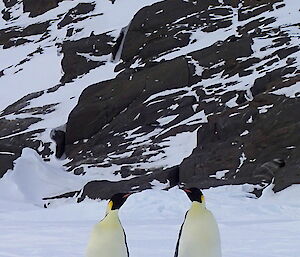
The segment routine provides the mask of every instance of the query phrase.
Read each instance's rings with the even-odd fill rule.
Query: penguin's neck
[[[120,226],[120,222],[118,214],[118,210],[110,210],[110,211],[106,213],[106,215],[102,221],[100,222],[104,225]]]
[[[117,209],[115,210],[107,210],[106,213],[105,218],[108,218],[113,219],[114,218],[118,218],[118,211],[120,210]]]
[[[201,202],[195,201],[193,201],[191,206],[190,209],[191,210],[196,210],[200,211],[202,210],[206,210],[206,207],[205,202],[199,203]]]

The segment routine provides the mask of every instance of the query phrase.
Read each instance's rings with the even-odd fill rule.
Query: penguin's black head
[[[186,192],[187,195],[192,202],[195,201],[200,202],[200,203],[204,202],[204,196],[201,191],[200,189],[193,187],[191,188],[182,188],[182,190]]]
[[[120,208],[125,202],[126,200],[130,195],[130,193],[118,193],[114,195],[113,195],[110,200],[108,204],[109,209],[112,210],[116,210]]]

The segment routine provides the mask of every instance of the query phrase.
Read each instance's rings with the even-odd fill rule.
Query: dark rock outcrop
[[[2,18],[7,21],[11,19],[11,13],[10,8],[14,6],[16,3],[17,5],[17,0],[3,0],[3,2],[6,8],[1,11],[2,15]]]
[[[34,17],[42,14],[58,6],[58,3],[62,1],[63,0],[46,0],[48,1],[42,0],[22,0],[23,2],[23,11],[25,12],[29,12],[29,15],[30,17]]]
[[[134,74],[131,80],[122,77],[90,86],[82,94],[78,104],[71,113],[67,125],[67,131],[66,144],[71,145],[76,141],[91,137],[98,132],[107,124],[111,123],[115,117],[119,115],[125,109],[137,107],[139,101],[141,106],[143,101],[151,95],[159,92],[165,90],[177,88],[183,85],[187,85],[189,80],[189,73],[187,61],[183,58],[179,58],[172,61],[160,64],[146,70]],[[119,129],[123,129],[126,124],[122,123]],[[82,127],[82,122],[88,126]],[[176,78],[172,75],[176,72]],[[154,121],[153,116],[150,121]]]
[[[62,126],[52,130],[50,135],[52,140],[54,140],[56,144],[56,148],[55,155],[58,159],[62,158],[65,152],[65,126]]]
[[[139,177],[134,178],[130,180],[116,181],[116,182],[104,180],[94,181],[89,182],[79,191],[70,192],[65,194],[44,198],[46,207],[52,202],[50,201],[62,198],[76,197],[78,202],[82,202],[85,198],[96,199],[109,199],[113,195],[120,192],[137,192],[142,191],[146,189],[150,189],[154,186],[150,183],[155,179],[159,181],[159,182],[168,184],[165,189],[176,186],[178,183],[178,167],[174,167],[169,169],[163,170],[157,170],[151,174]]]
[[[68,25],[68,24],[75,23],[88,17],[83,17],[81,16],[92,12],[95,8],[95,3],[79,3],[77,6],[69,10],[68,12],[61,21],[61,22],[58,23],[58,28],[61,28]]]
[[[251,183],[258,184],[262,182],[271,183],[273,177],[278,184],[275,188],[280,188],[284,187],[280,183],[286,184],[285,179],[290,180],[291,176],[285,177],[284,174],[287,166],[292,163],[295,170],[295,179],[297,172],[297,156],[293,153],[298,151],[296,147],[300,142],[300,138],[296,133],[300,126],[297,109],[300,105],[299,99],[292,99],[264,94],[254,99],[247,108],[241,108],[231,109],[226,112],[211,116],[208,124],[203,125],[198,132],[198,145],[191,156],[186,159],[180,166],[179,177],[180,181],[186,183],[197,180],[204,187],[210,187],[207,178],[213,175],[221,168],[228,171],[224,177],[219,182],[220,185],[225,184],[236,184]],[[259,110],[265,110],[267,105],[270,109],[265,113],[259,113]],[[283,161],[275,161],[277,160],[284,160],[285,166],[283,165]],[[276,177],[282,177],[280,181]],[[233,117],[229,114],[235,114]]]
[[[109,60],[110,62],[109,57],[105,58],[101,57],[103,55],[108,55],[112,53],[112,44],[113,38],[105,33],[100,35],[91,35],[90,37],[81,39],[76,41],[65,41],[62,47],[62,51],[64,55],[62,62],[62,68],[64,72],[64,75],[61,80],[62,83],[69,82],[75,78],[79,76],[89,72],[90,70],[102,65]]]
[[[222,28],[229,27],[232,23],[228,16],[232,15],[232,10],[226,6],[221,6],[217,0],[209,1],[196,1],[167,0],[158,3],[149,7],[145,7],[138,12],[131,23],[125,40],[121,58],[126,62],[130,63],[137,58],[141,59],[145,61],[168,52],[172,52],[181,47],[187,46],[190,42],[191,32],[201,28],[205,32],[212,32]],[[218,18],[212,18],[214,14],[218,15]]]
[[[5,7],[8,8],[13,7],[17,2],[17,0],[3,0]]]
[[[26,39],[26,37],[36,35],[42,34],[46,34],[50,24],[47,20],[47,22],[33,24],[28,26],[24,28],[15,27],[11,27],[6,29],[1,29],[0,32],[0,45],[3,45],[3,48],[9,48],[15,46],[22,45],[29,42],[33,42],[30,40]]]

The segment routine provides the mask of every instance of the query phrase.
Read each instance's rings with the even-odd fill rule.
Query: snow
[[[239,158],[240,163],[239,164],[238,168],[236,170],[236,174],[238,172],[243,165],[244,163],[247,159],[247,158],[244,152],[242,152],[241,156]]]
[[[185,90],[186,91],[191,90],[187,87],[183,88],[175,89],[170,89],[162,91],[159,92],[152,95],[147,99],[143,102],[145,103],[149,103],[150,101],[150,103],[155,99],[161,97],[163,97],[177,93]]]
[[[164,117],[157,119],[157,120],[160,124],[162,126],[169,124],[171,122],[176,119],[179,115],[172,115]]]
[[[295,149],[297,147],[293,146],[287,146],[286,149]]]
[[[238,98],[238,94],[236,94],[235,97],[234,97],[225,103],[228,107],[232,108],[238,106],[238,104],[236,102]]]
[[[246,130],[240,134],[240,136],[244,136],[250,133],[248,132],[250,131]]]
[[[180,122],[164,131],[164,133],[165,133],[176,127],[183,125],[192,125],[202,123],[207,123],[208,121],[207,117],[204,110],[201,111],[196,113],[190,117]]]
[[[15,153],[11,152],[0,152],[0,154],[11,155],[15,155]]]
[[[51,164],[44,162],[42,158],[33,150],[29,148],[24,148],[22,152],[22,156],[15,161],[14,171],[8,171],[0,181],[0,192],[2,196],[1,199],[11,199],[11,195],[17,194],[22,196],[22,201],[25,200],[29,201],[38,206],[43,206],[42,198],[67,192],[81,189],[87,181],[87,180],[75,175],[65,172],[62,167],[59,166],[59,160],[56,166],[52,163]]]
[[[270,92],[276,95],[285,95],[286,97],[295,98],[295,97],[300,95],[300,84],[298,81],[297,83],[288,87],[281,88],[277,90]]]
[[[248,124],[249,124],[253,122],[253,117],[251,115],[250,118],[245,122]]]
[[[218,179],[223,179],[226,173],[227,173],[231,170],[219,170],[221,171],[217,171],[215,175],[210,175],[209,177],[215,178]]]
[[[162,165],[164,167],[171,167],[180,164],[184,158],[188,157],[192,152],[193,150],[197,145],[197,130],[195,130],[191,132],[183,132],[170,137],[166,138],[160,143],[159,144],[160,146],[165,147],[163,156],[161,156],[162,154],[157,155],[152,158],[152,161],[156,160],[158,161],[158,165]]]
[[[161,152],[149,158],[148,162],[138,162],[132,165],[133,168],[149,169],[156,168],[165,168],[172,167],[181,163],[183,159],[189,156],[197,145],[197,128],[193,132],[185,132],[179,133],[173,136],[168,137],[158,144],[162,148],[164,152]],[[135,134],[134,132],[138,130],[138,128],[132,130],[127,132],[127,139],[133,138],[131,145],[127,147],[127,151],[142,146],[148,149],[151,144],[150,138],[154,136],[160,136],[164,133],[168,132],[172,128],[179,126],[179,122],[177,125],[172,127],[165,130],[161,129],[154,129],[152,132],[144,134]],[[181,125],[186,124],[195,120],[193,119],[180,123]],[[198,118],[204,119],[206,116],[203,117],[202,112],[196,116]],[[144,155],[151,154],[151,151],[147,151]]]
[[[223,257],[255,256],[260,257],[298,257],[300,249],[299,241],[300,225],[300,201],[298,196],[300,192],[300,185],[295,185],[275,195],[271,190],[272,184],[264,192],[260,199],[255,199],[248,197],[248,193],[244,192],[242,186],[226,186],[202,191],[206,198],[207,208],[213,212],[219,225],[221,237]],[[107,201],[85,201],[79,204],[71,203],[60,205],[45,209],[32,204],[29,199],[25,200],[11,192],[9,198],[19,197],[20,202],[11,201],[0,198],[0,225],[1,229],[0,240],[1,244],[0,251],[0,257],[83,257],[92,226],[104,216]],[[190,203],[185,193],[177,188],[167,191],[154,189],[134,194],[129,198],[120,211],[120,218],[126,233],[130,257],[146,256],[151,257],[173,257],[180,227]]]
[[[262,114],[268,112],[269,109],[273,107],[273,104],[269,105],[266,105],[259,107],[258,108],[260,114]]]
[[[0,83],[7,88],[10,90],[3,90],[1,98],[0,106],[0,110],[4,109],[7,106],[18,100],[22,97],[30,93],[41,90],[46,89],[59,83],[61,76],[61,56],[57,56],[57,49],[53,47],[49,49],[46,49],[44,53],[39,55],[34,55],[31,60],[20,67],[16,69],[17,68],[6,69],[4,73],[6,75],[0,78]],[[13,56],[18,55],[18,51],[23,51],[23,47],[19,49],[13,51]],[[3,57],[5,61],[6,56],[1,56],[1,63]],[[7,59],[11,61],[9,57]],[[22,69],[18,72],[16,71]]]
[[[195,69],[195,71],[193,75],[202,76],[202,74],[204,70],[204,68],[200,65],[198,61],[193,59],[191,56],[190,59],[189,58],[188,63],[193,64]]]

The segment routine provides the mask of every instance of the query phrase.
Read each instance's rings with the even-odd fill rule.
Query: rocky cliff
[[[292,0],[253,0],[249,1],[219,0],[193,0],[134,1],[130,4],[119,1],[59,1],[3,0],[0,36],[1,53],[0,82],[5,91],[1,99],[0,128],[0,173],[2,177],[21,154],[23,147],[33,148],[49,163],[58,163],[67,171],[83,177],[89,182],[80,190],[65,193],[58,197],[78,196],[80,201],[87,196],[92,198],[107,197],[113,192],[121,190],[141,190],[162,182],[167,187],[182,183],[200,186],[204,188],[229,184],[256,184],[253,192],[259,196],[261,189],[273,181],[275,193],[300,181],[300,137],[298,133],[300,126],[300,90],[299,19],[300,5]]]

